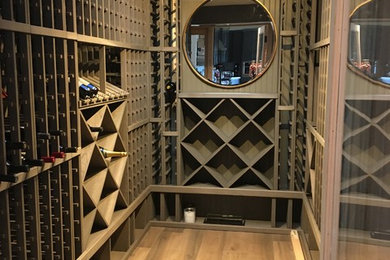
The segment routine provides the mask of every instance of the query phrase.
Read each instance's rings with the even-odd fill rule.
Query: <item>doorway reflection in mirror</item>
[[[275,53],[276,43],[276,36],[273,21],[268,11],[260,4],[256,1],[250,0],[214,0],[208,2],[195,11],[188,24],[185,31],[186,39],[185,45],[187,58],[193,70],[203,79],[214,84],[225,87],[232,86],[238,86],[256,79],[262,75],[269,66]]]
[[[354,11],[350,18],[349,46],[348,61],[351,69],[369,79],[386,85],[390,85],[390,48],[387,46],[390,39],[390,1],[386,0],[374,0],[367,2]]]

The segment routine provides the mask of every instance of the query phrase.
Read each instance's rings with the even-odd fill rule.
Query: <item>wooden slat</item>
[[[12,257],[11,244],[11,229],[10,225],[9,206],[9,198],[8,191],[2,191],[4,192],[0,192],[0,201],[2,206],[0,212],[0,220],[2,224],[2,228],[0,230],[0,235],[1,233],[0,239],[1,243],[0,244],[1,251],[0,255],[6,259],[11,259]]]
[[[26,222],[29,223],[29,228],[25,229],[28,231],[29,236],[26,238],[29,243],[29,252],[27,252],[28,259],[29,258],[42,259],[42,255],[40,233],[41,235],[40,228],[40,223],[39,218],[40,220],[39,201],[39,187],[38,178],[35,178],[30,181],[25,183],[24,189],[25,195],[25,203],[29,210],[25,210],[27,216],[26,218]]]
[[[295,259],[298,260],[305,260],[305,259],[302,248],[298,234],[299,233],[295,230],[292,230],[290,234],[291,241],[293,248],[294,253],[295,255]]]
[[[166,193],[194,194],[217,195],[241,196],[258,197],[275,198],[279,198],[302,199],[302,193],[297,191],[286,191],[276,190],[244,189],[236,188],[232,189],[226,188],[199,187],[184,186],[163,185],[149,185],[151,192]]]
[[[62,198],[61,194],[62,190],[61,179],[60,166],[55,168],[51,171],[49,171],[51,176],[50,180],[51,182],[51,196],[52,210],[52,214],[51,218],[52,218],[53,231],[52,238],[53,236],[54,253],[54,257],[58,259],[64,259],[64,250],[63,245],[64,247],[63,234],[63,219],[62,202]]]
[[[101,92],[106,93],[106,48],[107,47],[103,46],[99,48],[99,65],[100,89]]]
[[[51,234],[53,233],[52,218],[51,192],[51,186],[50,175],[46,172],[39,176],[39,185],[40,211],[41,215],[40,219],[41,229],[42,253],[43,258],[48,258],[53,259],[54,255],[53,248],[53,239]]]
[[[27,150],[26,157],[30,159],[37,159],[37,148],[36,135],[33,134],[36,133],[36,128],[35,126],[36,122],[34,113],[35,111],[34,86],[33,85],[33,67],[32,56],[31,35],[27,35],[23,37],[22,36],[18,37],[20,46],[21,55],[23,55],[26,62],[20,62],[22,74],[24,75],[20,86],[23,90],[23,101],[22,108],[24,120],[25,137],[25,141],[29,144],[29,149]]]
[[[307,198],[306,195],[303,195],[302,199],[303,205],[303,210],[306,212],[310,226],[311,229],[313,233],[314,238],[317,245],[318,246],[320,245],[321,237],[321,233],[315,219],[310,203]]]
[[[315,51],[313,50],[318,50],[324,47],[326,47],[330,45],[330,40],[331,39],[327,38],[325,39],[324,39],[315,43],[310,46],[310,50]]]
[[[18,259],[27,259],[26,233],[25,219],[25,215],[24,208],[25,208],[24,201],[24,193],[22,185],[18,185],[13,188],[14,200],[9,203],[12,203],[13,212],[15,219],[15,225],[11,225],[11,229],[12,228],[16,229],[11,231],[16,237],[14,242],[17,242],[12,247],[13,252]]]
[[[3,78],[4,77],[0,76],[0,124],[0,136],[1,140],[5,140],[5,129],[4,118],[5,112],[3,98],[2,99],[3,91]],[[5,174],[7,173],[6,169],[6,157],[4,156],[0,156],[0,176]],[[6,146],[5,142],[0,142],[0,154],[6,155]],[[0,72],[2,69],[2,65],[0,62]]]
[[[322,146],[324,147],[325,145],[325,141],[324,139],[318,131],[312,126],[310,122],[307,122],[307,128],[311,134],[315,137],[316,141]]]
[[[79,42],[91,44],[96,44],[113,47],[144,51],[154,51],[173,52],[177,52],[180,50],[176,47],[151,47],[147,45],[137,44],[130,42],[122,42],[117,40],[109,39],[105,39],[88,35],[84,35],[82,30],[84,26],[77,26],[78,34],[74,32],[60,30],[49,27],[43,27],[16,22],[0,18],[0,28],[1,30],[17,32],[44,36],[61,38],[71,40],[76,40]],[[79,21],[79,16],[82,20],[81,14],[77,16],[77,21]],[[82,9],[77,6],[76,10]]]
[[[15,37],[15,33],[10,32],[6,32],[5,36],[7,40],[4,43],[4,52],[7,53],[7,58],[4,62],[8,65],[4,68],[4,72],[6,76],[6,82],[3,82],[3,88],[7,88],[6,89],[8,96],[8,113],[12,112],[12,116],[9,116],[9,120],[11,133],[11,138],[10,142],[18,142],[22,141],[21,139],[20,126],[21,128],[20,119],[19,89],[18,84],[17,65],[15,48],[16,44]],[[18,165],[22,164],[21,163],[21,154],[20,150],[15,150],[11,151],[8,151],[10,155],[11,163]]]
[[[61,184],[62,192],[61,190],[62,202],[62,208],[63,206],[62,215],[62,220],[64,228],[62,229],[63,235],[63,240],[64,254],[65,258],[75,259],[75,244],[74,219],[73,200],[75,200],[73,196],[73,185],[72,166],[72,162],[69,162],[62,165],[60,169],[61,170],[60,174],[61,178]]]

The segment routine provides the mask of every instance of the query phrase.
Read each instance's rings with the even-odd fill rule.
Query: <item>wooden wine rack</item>
[[[128,117],[128,147],[131,152],[130,156],[132,160],[128,167],[129,169],[130,186],[132,188],[131,201],[141,194],[150,183],[150,159],[151,161],[149,142],[150,144],[150,128],[149,124],[150,112],[150,107],[151,101],[149,100],[150,92],[150,78],[151,58],[149,52],[137,51],[129,51],[122,53],[122,58],[124,66],[122,68],[125,76],[124,83],[128,86],[127,90],[130,94],[128,101],[129,110]]]
[[[1,256],[7,258],[11,259],[11,256],[21,259],[37,259],[41,258],[60,259],[74,259],[76,255],[81,253],[81,247],[80,243],[81,239],[77,230],[80,228],[80,216],[76,213],[78,206],[73,203],[74,190],[77,185],[77,170],[78,160],[76,158],[53,167],[35,176],[0,193],[2,208],[0,212],[0,218],[5,224],[5,228],[1,230]]]
[[[82,163],[80,166],[80,180],[83,184],[83,213],[84,217],[83,222],[83,248],[87,248],[88,241],[93,239],[93,234],[109,226],[115,216],[115,211],[127,208],[128,202],[128,190],[126,164],[127,166],[127,157],[115,158],[104,158],[99,150],[100,146],[106,150],[125,151],[126,135],[122,138],[121,132],[124,116],[126,109],[126,104],[123,100],[105,105],[82,110],[81,117],[81,125],[83,149],[80,158]],[[103,127],[104,131],[101,133],[91,133],[88,126],[94,126]]]
[[[52,259],[120,259],[137,240],[153,215],[148,187],[152,182],[152,176],[167,176],[162,162],[172,163],[170,152],[177,143],[161,141],[166,134],[171,138],[171,108],[165,104],[165,83],[170,82],[178,83],[177,45],[178,37],[177,1],[154,0],[148,1],[88,0],[53,1],[49,0],[8,0],[0,2],[0,68],[1,72],[0,125],[0,138],[15,143],[26,142],[27,148],[25,152],[7,149],[4,142],[0,143],[0,177],[10,180],[15,177],[16,183],[0,181],[0,197],[1,201],[0,218],[6,226],[0,232],[0,258],[37,259],[47,258]],[[22,164],[21,155],[33,159],[59,151],[60,147],[79,147],[78,152],[65,154],[65,158],[57,158],[54,163],[45,163],[43,167],[33,167],[27,172],[11,174],[7,171],[6,162],[16,165]],[[100,89],[94,98],[80,99],[78,78],[84,79]],[[129,158],[103,158],[99,147],[109,150],[128,151]],[[34,133],[53,133],[49,140],[43,140]],[[101,133],[91,132],[89,127],[99,127],[105,130]]]
[[[303,190],[307,187],[305,178],[306,174],[306,165],[307,161],[306,156],[307,147],[306,142],[307,137],[306,134],[306,123],[308,103],[309,73],[309,63],[310,41],[312,31],[311,28],[311,21],[312,11],[311,7],[312,1],[308,0],[300,2],[299,16],[300,22],[298,27],[299,29],[299,49],[300,51],[298,56],[299,60],[297,95],[296,112],[297,110],[296,121],[296,155],[295,153],[296,161],[295,165],[296,179],[296,186],[298,190]]]
[[[346,228],[358,230],[385,230],[390,228],[384,218],[378,218],[378,216],[386,216],[390,214],[389,210],[390,188],[387,180],[390,163],[389,150],[390,138],[389,115],[390,107],[388,101],[373,98],[368,100],[348,99],[345,105],[345,117],[343,151],[343,161],[341,191],[342,211],[341,228]],[[358,210],[367,212],[367,219],[362,219],[354,214]],[[349,221],[353,214],[355,221]],[[365,234],[359,239],[367,239]]]
[[[275,111],[275,99],[207,99],[207,103],[201,99],[182,99],[183,117],[183,132],[181,138],[181,148],[183,160],[183,184],[188,185],[207,183],[222,187],[237,187],[248,185],[254,185],[259,188],[275,189],[276,170],[274,166],[275,150],[275,123],[273,115]]]
[[[242,89],[215,89],[198,80],[186,66],[179,64],[180,30],[184,27],[179,18],[189,18],[190,9],[195,7],[194,0],[179,11],[179,0],[75,0],[63,1],[41,0],[5,0],[0,2],[0,69],[1,73],[0,124],[0,137],[15,143],[26,142],[26,152],[8,149],[4,142],[0,143],[0,178],[17,178],[16,183],[0,182],[0,220],[5,225],[0,231],[0,258],[19,259],[121,259],[127,255],[151,223],[169,222],[174,215],[175,224],[182,225],[182,208],[191,203],[198,203],[198,212],[202,218],[214,207],[224,211],[223,195],[239,207],[228,208],[238,214],[255,205],[262,205],[251,217],[267,230],[274,227],[292,227],[299,214],[302,200],[305,208],[302,218],[308,218],[313,232],[309,237],[319,243],[325,124],[328,65],[331,1],[301,0],[261,1],[274,17],[279,36],[279,49],[269,69],[260,79]],[[389,188],[386,184],[389,159],[387,155],[389,110],[380,100],[351,99],[346,102],[346,115],[358,123],[345,122],[351,133],[344,141],[344,167],[341,203],[351,203],[388,212]],[[11,175],[7,173],[7,161],[14,165],[22,165],[22,156],[33,159],[59,151],[60,147],[80,147],[79,151],[39,167]],[[80,99],[78,84],[80,77],[101,89],[94,98]],[[128,158],[103,158],[99,148],[129,152]],[[354,139],[370,135],[377,136],[369,144],[354,145]],[[48,140],[42,140],[35,133],[56,133]],[[90,132],[90,127],[103,126],[103,133]],[[360,160],[359,153],[366,154],[370,160]],[[367,113],[365,106],[374,107],[373,113]]]
[[[308,77],[308,60],[310,40],[310,30],[308,30],[311,14],[311,1],[301,0],[294,1],[281,1],[281,28],[279,48],[280,53],[279,90],[279,134],[280,138],[279,145],[279,182],[278,187],[282,190],[304,190],[305,185],[306,157],[306,121]],[[292,220],[293,200],[288,200],[287,213],[288,226],[292,227]]]

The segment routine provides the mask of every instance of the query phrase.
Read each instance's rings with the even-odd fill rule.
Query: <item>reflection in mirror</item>
[[[185,44],[187,60],[194,71],[204,80],[218,86],[238,86],[249,82],[261,76],[269,66],[275,53],[276,47],[276,37],[274,25],[269,12],[260,4],[253,0],[213,0],[207,2],[195,11],[195,12],[188,22],[185,33]]]
[[[390,85],[390,49],[389,45],[390,37],[390,1],[386,0],[372,0],[374,1],[369,1],[361,6],[354,12],[350,18],[349,54],[348,54],[350,67],[354,70],[378,82]]]

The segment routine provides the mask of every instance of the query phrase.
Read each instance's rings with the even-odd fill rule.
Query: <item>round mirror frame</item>
[[[268,9],[264,5],[260,0],[250,0],[261,6],[266,12],[269,16],[272,24],[273,30],[275,37],[275,42],[273,47],[272,54],[268,62],[266,67],[254,78],[244,83],[236,85],[224,85],[218,84],[209,80],[200,74],[194,67],[189,58],[187,53],[186,38],[186,34],[192,17],[199,9],[212,0],[206,0],[200,4],[193,12],[186,22],[183,32],[182,43],[184,54],[185,59],[189,67],[194,74],[202,81],[211,86],[226,89],[230,89],[241,88],[253,83],[257,81],[271,66],[276,55],[277,48],[278,44],[278,37],[276,24],[274,19],[272,15]]]
[[[347,65],[348,69],[349,69],[357,75],[365,79],[374,84],[381,86],[381,87],[390,88],[390,85],[374,79],[363,73],[360,69],[351,64],[348,57],[347,61]],[[354,8],[349,17],[349,25],[352,23],[350,22],[352,17],[357,11],[359,9],[368,4],[372,2],[374,0],[368,0],[366,1],[361,3]],[[350,38],[348,36],[348,49],[350,48],[349,43]]]

